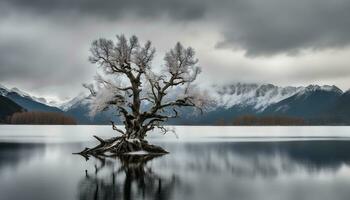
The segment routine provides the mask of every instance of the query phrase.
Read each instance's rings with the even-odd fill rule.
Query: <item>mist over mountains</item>
[[[310,85],[306,87],[281,87],[270,84],[255,84],[237,83],[223,86],[212,86],[209,90],[216,103],[212,109],[202,115],[194,115],[191,110],[185,109],[181,110],[181,117],[178,119],[173,119],[168,122],[170,124],[179,124],[188,125],[192,124],[199,125],[215,125],[219,120],[224,121],[229,124],[237,117],[248,115],[257,116],[275,116],[299,118],[304,120],[311,124],[317,125],[318,124],[337,125],[350,124],[350,90],[344,92],[336,86],[323,85],[325,86],[314,85]],[[64,114],[75,118],[79,124],[108,124],[111,119],[117,122],[120,122],[112,111],[106,111],[94,117],[89,117],[89,102],[88,95],[84,94],[80,94],[71,100],[56,107],[46,101],[45,98],[37,98],[16,88],[10,89],[0,85],[0,95],[16,104],[22,109],[28,111],[56,112]],[[4,104],[2,102],[1,113],[6,113]]]

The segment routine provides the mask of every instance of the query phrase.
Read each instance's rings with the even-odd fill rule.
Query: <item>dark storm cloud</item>
[[[211,76],[229,75],[231,80],[250,76],[254,81],[263,76],[268,80],[280,82],[277,77],[288,79],[288,75],[293,75],[294,81],[299,81],[297,77],[303,77],[302,81],[307,82],[319,77],[323,80],[342,78],[345,87],[350,85],[343,76],[350,73],[348,69],[348,47],[350,43],[350,0],[204,0],[44,0],[0,0],[0,82],[11,83],[19,87],[25,87],[29,90],[42,90],[44,94],[53,94],[74,96],[81,87],[81,83],[91,80],[97,69],[87,62],[89,43],[94,39],[122,33],[139,35],[141,40],[150,39],[159,47],[170,48],[170,42],[183,41],[192,46],[197,45],[202,66],[217,67],[219,62],[226,71],[220,74],[216,68]],[[277,75],[265,76],[269,63],[258,59],[270,59],[278,62],[278,54],[297,55],[305,50],[310,54],[321,55],[306,61],[301,60],[293,66],[285,62],[276,68],[271,69]],[[329,56],[328,63],[321,59],[329,49],[347,52],[337,57],[339,63],[333,65],[335,57]],[[243,50],[249,57],[235,59],[236,52],[228,50],[229,54],[219,48]],[[317,60],[310,68],[310,60]],[[295,55],[295,60],[301,59]],[[291,67],[295,72],[291,72]]]
[[[216,46],[222,48],[243,49],[249,55],[271,55],[281,53],[295,54],[304,49],[319,50],[347,46],[350,42],[350,0],[305,0],[301,1],[279,0],[219,0],[215,1],[203,0],[109,0],[102,1],[92,0],[52,0],[48,1],[38,0],[6,0],[2,2],[19,12],[22,10],[32,12],[38,15],[51,15],[55,17],[70,15],[75,15],[79,17],[95,17],[113,20],[126,15],[136,15],[140,17],[146,17],[155,18],[164,15],[175,21],[190,21],[194,19],[203,19],[208,21],[208,25],[218,29],[224,37]]]
[[[223,32],[225,38],[216,46],[221,47],[240,48],[246,51],[247,55],[271,55],[281,53],[295,54],[304,49],[319,50],[330,48],[344,47],[350,43],[350,0],[305,0],[301,1],[279,0],[266,0],[262,1],[256,0],[237,0],[227,8],[232,8],[230,12],[226,12],[223,20],[225,25]]]
[[[43,0],[5,0],[7,5],[34,12],[39,15],[44,15],[51,14],[55,15],[68,14],[77,14],[83,16],[94,16],[112,20],[127,14],[138,14],[139,16],[152,17],[156,17],[163,14],[175,19],[182,20],[189,20],[202,17],[205,8],[199,0],[188,0],[190,1],[182,0],[178,1],[170,0],[105,0],[101,1],[97,0],[51,0],[47,1]]]
[[[34,40],[8,39],[5,41],[0,41],[0,83],[4,84],[9,83],[9,87],[15,86],[27,91],[34,91],[41,95],[42,94],[59,96],[60,98],[64,98],[68,96],[75,96],[80,89],[82,82],[88,80],[91,74],[89,69],[86,65],[87,62],[78,62],[69,60],[69,51],[65,53],[60,52],[61,46],[49,42],[51,41],[39,40]]]

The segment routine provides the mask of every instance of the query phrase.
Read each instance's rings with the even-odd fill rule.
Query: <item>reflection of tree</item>
[[[157,156],[150,155],[125,155],[112,158],[105,158],[95,157],[100,163],[99,167],[96,164],[94,172],[85,171],[85,177],[79,182],[79,200],[103,200],[122,199],[129,200],[137,198],[146,199],[169,199],[175,186],[178,182],[175,176],[165,178],[153,172],[151,167],[146,164]]]

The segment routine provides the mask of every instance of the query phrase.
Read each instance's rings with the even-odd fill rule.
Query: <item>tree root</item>
[[[140,151],[145,151],[150,154],[164,154],[168,153],[167,151],[162,148],[158,146],[149,144],[146,140],[132,139],[129,140],[122,136],[120,137],[115,137],[107,140],[103,140],[103,139],[97,136],[92,136],[95,138],[100,142],[98,145],[92,148],[86,148],[82,151],[78,153],[74,153],[74,154],[78,154],[83,156],[87,159],[90,156],[116,156],[133,152]]]

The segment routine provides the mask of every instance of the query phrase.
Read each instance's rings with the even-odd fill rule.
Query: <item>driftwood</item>
[[[116,137],[105,140],[95,135],[93,137],[97,139],[100,143],[98,145],[92,148],[86,148],[82,151],[74,154],[79,154],[87,158],[91,155],[92,156],[112,156],[125,154],[133,152],[142,151],[144,151],[150,154],[164,154],[168,153],[167,151],[162,148],[158,146],[149,144],[146,140],[132,139],[128,139],[124,136]]]

